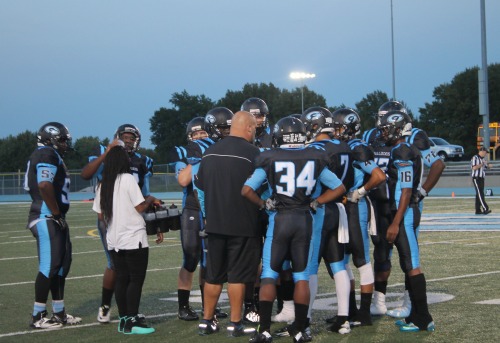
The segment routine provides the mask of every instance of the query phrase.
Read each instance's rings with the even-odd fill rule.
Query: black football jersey
[[[38,185],[40,182],[47,181],[53,184],[55,199],[63,216],[69,209],[70,204],[69,197],[70,177],[63,160],[54,148],[46,146],[36,148],[30,157],[27,166],[27,170],[25,175],[24,186],[31,196],[32,202],[30,209],[28,223],[39,218],[43,218],[52,214],[45,204],[39,191]]]
[[[287,209],[304,207],[308,209],[311,199],[311,195],[315,189],[317,181],[321,173],[329,164],[328,157],[323,150],[307,148],[299,149],[278,149],[268,150],[263,152],[256,158],[256,168],[262,168],[265,172],[267,176],[267,180],[272,191],[273,196],[276,200],[277,208],[283,208]]]
[[[354,186],[354,170],[352,162],[352,151],[347,143],[336,139],[317,141],[307,146],[310,148],[320,148],[325,150],[327,155],[329,158],[329,163],[328,167],[342,182],[347,190]]]
[[[420,152],[415,146],[407,143],[401,143],[392,148],[388,171],[388,182],[391,205],[396,210],[401,194],[401,188],[411,188],[412,190],[411,202],[418,202],[418,190],[422,176],[422,169],[423,167]]]

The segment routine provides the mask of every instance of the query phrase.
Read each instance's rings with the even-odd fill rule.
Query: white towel
[[[366,197],[367,203],[369,207],[370,211],[370,220],[368,223],[368,231],[369,235],[374,236],[378,235],[377,234],[377,229],[375,216],[374,212],[374,208],[370,199],[368,198],[370,197]]]
[[[348,222],[347,216],[344,205],[341,203],[336,203],[338,207],[339,211],[339,219],[338,238],[338,242],[344,244],[349,243],[349,239]]]

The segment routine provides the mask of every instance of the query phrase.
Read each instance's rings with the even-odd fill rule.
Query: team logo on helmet
[[[57,127],[53,126],[46,126],[43,130],[53,136],[56,136],[60,134],[60,130]]]
[[[316,120],[321,118],[322,114],[322,113],[318,111],[314,111],[307,114],[306,113],[306,118],[309,122],[310,121]]]
[[[214,115],[210,114],[208,114],[205,119],[208,123],[213,124],[216,122],[216,119]]]
[[[249,109],[249,111],[247,111],[253,115],[261,115],[261,113],[260,109],[256,108],[257,109]]]
[[[403,116],[400,114],[392,114],[394,115],[390,115],[387,119],[387,122],[390,123],[395,123],[399,122],[403,120]]]
[[[352,113],[348,115],[344,118],[344,123],[346,124],[350,124],[356,121],[357,117],[355,114]]]

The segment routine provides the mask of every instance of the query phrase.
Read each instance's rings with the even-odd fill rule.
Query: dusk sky
[[[0,5],[0,116],[4,123],[0,128],[0,139],[26,131],[35,131],[46,122],[59,121],[66,125],[75,139],[85,136],[111,137],[119,124],[131,123],[140,127],[143,137],[141,145],[151,149],[149,120],[160,107],[170,107],[171,94],[185,90],[192,95],[205,95],[215,101],[223,97],[227,90],[241,90],[245,83],[272,83],[277,87],[292,90],[301,83],[288,77],[291,71],[303,71],[316,74],[316,78],[305,81],[309,88],[325,97],[329,106],[347,105],[352,107],[370,92],[381,90],[392,96],[391,27],[391,0],[257,0],[251,1],[229,0],[147,0],[141,1],[119,0],[90,0],[82,1],[60,0],[1,0]],[[449,82],[458,73],[481,64],[480,0],[393,0],[396,79],[396,97],[406,103],[413,113],[418,114],[418,109],[433,100],[432,93],[436,86]],[[486,0],[487,55],[488,63],[500,63],[500,0]]]

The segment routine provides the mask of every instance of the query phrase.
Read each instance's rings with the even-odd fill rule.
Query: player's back
[[[262,152],[256,161],[256,168],[263,168],[266,173],[278,209],[308,208],[311,200],[311,195],[316,186],[317,179],[323,170],[328,164],[328,158],[324,150],[303,148],[286,149],[278,148]]]

